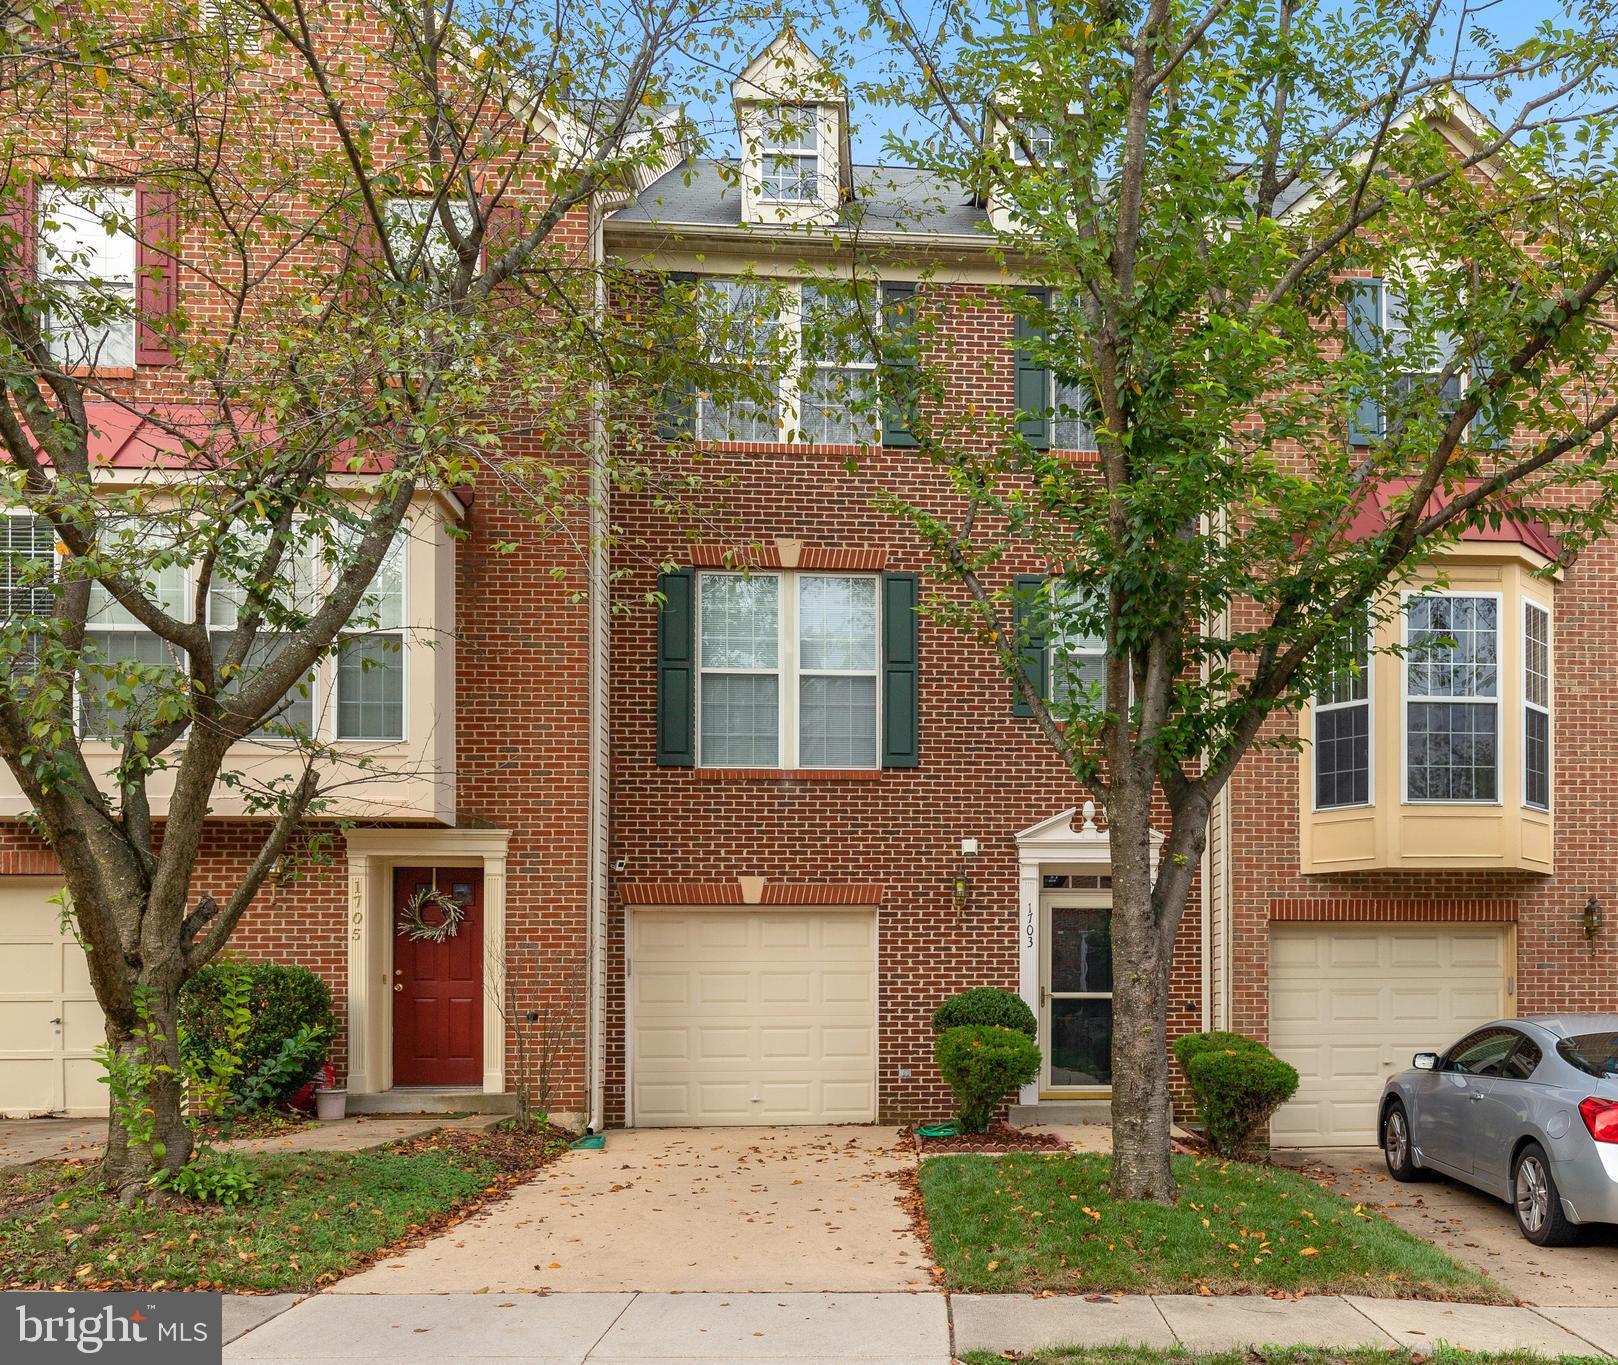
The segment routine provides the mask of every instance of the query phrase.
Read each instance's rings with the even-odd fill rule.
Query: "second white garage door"
[[[635,911],[629,917],[633,1124],[644,1126],[869,1122],[876,1119],[876,916],[870,911]]]
[[[1510,974],[1508,928],[1498,925],[1273,924],[1270,973],[1270,1047],[1298,1070],[1301,1083],[1295,1099],[1276,1114],[1271,1140],[1280,1147],[1374,1146],[1380,1096],[1386,1077],[1409,1067],[1415,1051],[1443,1049],[1473,1027],[1511,1013],[1507,987]]]
[[[84,952],[74,937],[61,928],[60,882],[26,878],[0,878],[0,1116],[23,1117],[53,1112],[81,1116],[106,1114],[108,1090],[98,1081],[103,1071],[95,1051],[105,1040],[105,1021],[90,984]]]

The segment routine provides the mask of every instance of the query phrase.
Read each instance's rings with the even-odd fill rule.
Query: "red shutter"
[[[36,254],[37,226],[36,185],[31,179],[15,182],[7,187],[9,196],[3,216],[8,238],[4,244],[5,268],[16,289],[18,280],[32,277]]]
[[[137,247],[137,279],[136,284],[138,319],[136,362],[138,366],[160,366],[173,364],[175,359],[171,346],[171,319],[179,303],[177,245],[179,230],[176,196],[172,190],[139,186],[136,191]]]

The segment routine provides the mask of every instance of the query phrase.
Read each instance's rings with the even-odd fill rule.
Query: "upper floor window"
[[[770,201],[792,203],[813,203],[818,197],[820,148],[819,111],[815,106],[783,105],[764,111],[760,151],[760,198]]]
[[[1368,639],[1363,628],[1356,628],[1330,645],[1330,679],[1317,693],[1313,704],[1314,728],[1315,803],[1317,810],[1369,804],[1371,767],[1370,670]]]
[[[1055,141],[1051,128],[1046,125],[1021,121],[1009,136],[1013,163],[1020,165],[1050,165],[1053,159]]]
[[[878,764],[878,696],[879,632],[878,579],[873,575],[707,572],[700,574],[697,635],[699,656],[698,761],[703,766],[787,768],[875,768]]]
[[[463,200],[438,201],[425,197],[397,197],[388,199],[385,210],[389,249],[401,274],[431,282],[452,280],[460,267],[460,257],[445,225],[443,215],[447,210],[457,235],[464,239],[473,231],[474,223],[471,207]]]
[[[134,188],[105,186],[46,186],[41,188],[38,241],[38,270],[54,296],[46,326],[51,355],[60,365],[77,367],[126,368],[135,366],[137,246],[133,228],[137,208]]]
[[[225,37],[231,45],[242,51],[255,51],[259,48],[260,27],[256,11],[243,0],[202,0],[202,16],[208,28]]]
[[[1524,603],[1524,804],[1545,811],[1550,804],[1550,614],[1544,607],[1530,601]]]
[[[1411,801],[1492,802],[1499,800],[1499,597],[1487,595],[1447,594],[1411,598],[1406,605],[1406,798]]]
[[[0,596],[6,622],[21,622],[22,638],[15,649],[8,651],[6,668],[14,675],[30,672],[37,660],[39,622],[52,615],[55,605],[54,579],[56,554],[54,529],[47,519],[25,513],[14,513],[0,517]]]
[[[185,671],[183,653],[143,624],[101,580],[91,582],[81,671],[79,707],[81,734],[98,738],[116,738],[131,724],[143,730],[158,722],[154,710],[168,684],[165,674]],[[169,615],[183,620],[188,613],[188,575],[172,526],[125,517],[107,520],[99,529],[99,541],[123,575],[136,581],[141,592]],[[119,664],[135,664],[141,672],[120,670]]]
[[[736,376],[737,392],[701,392],[694,414],[698,439],[725,441],[780,441],[782,427],[780,336],[783,287],[764,281],[704,277],[700,285],[709,363]]]
[[[1050,656],[1049,669],[1051,701],[1059,705],[1081,703],[1093,707],[1098,704],[1105,686],[1106,638],[1099,599],[1090,589],[1076,584],[1056,581],[1051,588],[1052,605],[1049,644]]]
[[[1017,311],[1014,321],[1015,359],[1015,399],[1018,410],[1018,430],[1027,443],[1036,448],[1088,452],[1097,450],[1092,399],[1087,385],[1052,364],[1053,356],[1037,352],[1047,339],[1044,323],[1048,317],[1057,343],[1051,349],[1058,353],[1078,354],[1078,320],[1070,301],[1059,294],[1053,298],[1046,289],[1029,290],[1036,300],[1033,312]]]
[[[801,287],[799,426],[804,436],[815,443],[852,444],[881,440],[881,417],[877,402],[876,358],[869,335],[882,315],[871,290],[841,286],[834,288],[805,283]]]
[[[406,611],[406,561],[409,532],[401,530],[388,548],[368,590],[340,642],[336,670],[336,735],[338,739],[385,741],[405,739]]]

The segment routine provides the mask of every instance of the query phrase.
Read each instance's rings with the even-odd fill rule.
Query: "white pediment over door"
[[[1096,807],[1094,801],[1086,801],[1081,808],[1075,807],[1043,820],[1016,835],[1020,863],[1027,865],[1050,863],[1088,864],[1100,869],[1111,867],[1111,854],[1108,831],[1095,823]],[[1159,860],[1164,836],[1153,828],[1150,837],[1154,868]]]

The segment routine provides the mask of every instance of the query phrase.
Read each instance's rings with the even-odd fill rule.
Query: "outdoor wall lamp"
[[[1584,935],[1587,941],[1594,941],[1598,935],[1604,922],[1603,912],[1596,896],[1591,894],[1582,912],[1582,923]]]
[[[956,915],[963,915],[970,906],[971,885],[967,867],[967,857],[978,853],[978,841],[974,838],[962,838],[960,846],[960,868],[952,884],[952,905]]]

